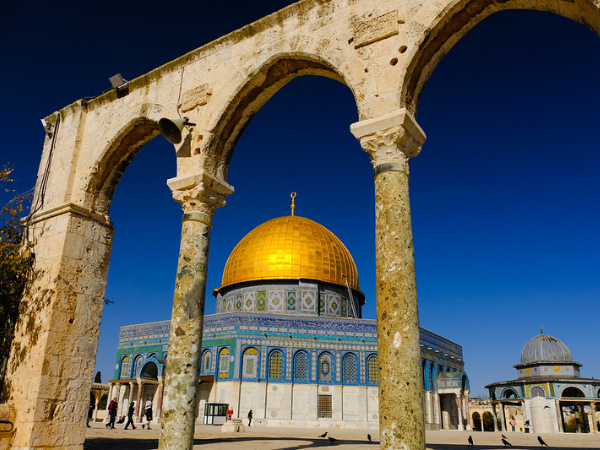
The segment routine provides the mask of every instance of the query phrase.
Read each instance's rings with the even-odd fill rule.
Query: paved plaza
[[[246,450],[259,449],[263,450],[328,448],[334,446],[340,449],[360,449],[379,448],[379,435],[371,430],[349,429],[304,428],[246,427],[243,433],[222,433],[220,426],[197,426],[194,442],[194,449],[242,449]],[[123,430],[121,425],[116,430],[107,430],[103,424],[97,423],[88,430],[84,446],[84,450],[156,450],[158,446],[159,429],[145,430],[139,427],[135,430]],[[501,433],[491,433],[452,431],[429,431],[426,436],[427,448],[433,450],[452,450],[472,448],[467,443],[468,436],[472,435],[474,442],[473,449],[482,449],[491,450],[504,448],[501,439]],[[600,435],[578,434],[560,434],[558,435],[542,435],[544,439],[552,449],[600,448]],[[541,448],[537,440],[537,435],[507,432],[506,435],[513,449]],[[336,440],[332,444],[328,439],[318,438],[325,431]],[[374,441],[370,444],[367,439],[368,432]]]

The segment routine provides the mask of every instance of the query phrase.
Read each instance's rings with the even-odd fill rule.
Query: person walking
[[[136,429],[135,425],[134,427],[133,416],[135,411],[134,402],[131,402],[129,407],[128,414],[128,419],[124,428],[126,431],[131,423],[132,429]]]
[[[248,413],[247,417],[248,419],[248,425],[250,428],[252,420],[253,416],[253,412],[251,409]]]
[[[108,411],[110,419],[106,426],[107,429],[114,429],[115,427],[115,422],[118,408],[118,404],[117,399],[116,397],[111,400],[111,401],[108,408]]]
[[[150,424],[151,424],[153,418],[152,413],[152,401],[148,401],[145,408],[145,414],[147,422],[147,429],[150,430],[151,428]]]

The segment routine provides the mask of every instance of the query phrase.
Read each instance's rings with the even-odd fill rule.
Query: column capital
[[[233,187],[224,181],[219,179],[205,171],[201,171],[194,174],[174,178],[167,180],[167,184],[171,189],[173,193],[173,197],[177,202],[181,203],[185,214],[201,213],[212,217],[215,209],[226,204],[225,198],[234,191]]]
[[[404,107],[403,108],[379,117],[358,122],[351,125],[350,129],[352,133],[360,142],[363,149],[370,155],[375,171],[375,175],[383,171],[392,170],[408,172],[408,159],[417,155],[426,139],[426,135],[414,118]]]

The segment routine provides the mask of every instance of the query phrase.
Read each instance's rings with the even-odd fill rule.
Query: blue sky
[[[438,65],[424,90],[416,118],[428,137],[420,155],[411,160],[411,202],[421,326],[462,344],[472,395],[483,395],[486,383],[515,378],[521,347],[543,327],[545,332],[566,342],[586,377],[600,377],[597,311],[600,297],[599,176],[598,127],[600,96],[600,39],[585,27],[551,14],[526,11],[496,13],[469,32]],[[39,119],[83,97],[92,97],[111,87],[108,78],[118,72],[129,80],[288,4],[274,1],[163,6],[158,2],[134,1],[110,8],[100,4],[15,2],[0,15],[0,52],[4,68],[0,75],[3,88],[0,124],[0,162],[12,164],[20,191],[34,185],[44,136]],[[268,219],[289,214],[290,192],[297,192],[296,213],[321,223],[337,235],[354,255],[366,301],[362,316],[375,318],[374,198],[371,162],[348,130],[358,117],[350,89],[330,79],[302,76],[284,87],[257,114],[237,144],[227,181],[237,189],[215,215],[211,243],[206,314],[214,312],[212,290],[218,286],[228,253],[247,232]],[[132,162],[116,190],[110,214],[116,228],[106,296],[115,303],[104,307],[97,364],[105,382],[113,375],[119,326],[170,318],[180,232],[181,210],[164,182],[175,175],[174,147],[158,136]]]

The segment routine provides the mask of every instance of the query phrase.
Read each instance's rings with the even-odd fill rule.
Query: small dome
[[[260,225],[250,232],[239,242],[230,255],[224,269],[221,288],[236,283],[260,280],[289,279],[311,279],[346,286],[346,279],[351,288],[359,290],[358,275],[356,266],[350,253],[339,239],[325,227],[307,218],[292,215],[272,219]]]
[[[543,334],[539,334],[528,341],[523,348],[521,352],[521,364],[528,364],[538,362],[573,362],[571,353],[567,346],[560,340],[548,335]]]

